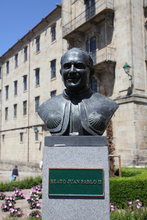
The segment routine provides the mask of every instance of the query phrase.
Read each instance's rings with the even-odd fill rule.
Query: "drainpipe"
[[[30,51],[31,53],[30,44],[31,44],[29,39],[29,47],[28,45],[29,52],[28,50],[29,54],[28,58],[29,60],[27,61],[29,61],[28,76],[28,127],[27,131],[28,129],[27,144],[27,160],[28,164],[30,161],[30,157],[29,153],[30,147],[30,125],[29,127],[30,123],[30,71],[31,63],[30,65],[31,57]]]

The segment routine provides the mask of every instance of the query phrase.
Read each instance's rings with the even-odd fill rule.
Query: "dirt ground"
[[[25,218],[28,212],[29,214],[32,210],[29,209],[29,205],[26,199],[22,199],[24,200],[16,200],[16,201],[15,207],[17,208],[21,208],[24,214],[22,218],[21,219]],[[0,182],[9,182],[9,178],[11,174],[11,171],[0,171]],[[26,178],[26,177],[30,177],[34,176],[33,177],[41,175],[41,172],[39,173],[20,172],[19,175],[18,179],[20,180]],[[9,212],[2,212],[1,207],[1,206],[4,202],[4,200],[0,200],[0,220],[4,220],[5,218],[9,216]],[[24,194],[25,198],[28,198],[30,195],[32,189],[25,189],[27,190],[22,190],[22,191]],[[12,193],[14,192],[6,192],[4,193],[8,196],[12,196]],[[40,204],[42,201],[43,200],[40,200]]]

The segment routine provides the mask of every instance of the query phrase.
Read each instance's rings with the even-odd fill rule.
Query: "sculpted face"
[[[72,91],[73,89],[74,91],[77,90],[84,89],[89,87],[89,83],[90,69],[88,64],[89,64],[89,57],[80,50],[76,49],[71,49],[63,55],[61,62],[61,73],[64,84],[66,88]]]

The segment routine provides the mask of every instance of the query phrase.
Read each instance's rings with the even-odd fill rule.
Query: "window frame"
[[[51,75],[51,79],[56,78],[56,59],[54,59],[50,61],[50,65]]]
[[[36,52],[37,54],[40,50],[40,36],[36,37],[35,39],[36,43],[35,41],[36,45]]]
[[[35,71],[35,86],[39,86],[40,84],[40,68],[36,68]]]
[[[5,107],[5,120],[8,120],[8,107]]]
[[[17,96],[18,94],[18,81],[16,79],[14,82],[14,96]]]
[[[40,96],[36,96],[35,99],[35,112],[37,112],[40,105]]]
[[[5,88],[5,99],[8,100],[9,96],[9,85],[6,85]]]
[[[24,75],[23,78],[23,91],[27,91],[27,85],[28,87],[27,82],[27,75]]]
[[[50,93],[50,97],[52,98],[56,96],[56,94],[57,90],[52,90]]]
[[[24,47],[24,62],[26,62],[28,58],[28,46]]]
[[[9,66],[9,61],[7,61],[6,64],[6,73],[9,74],[9,69],[10,71]]]
[[[15,68],[19,67],[18,66],[18,52],[15,56]]]
[[[27,115],[27,100],[24,100],[23,103],[23,114],[24,116]]]
[[[25,132],[20,132],[20,143],[23,143],[24,133]]]
[[[51,34],[51,42],[55,41],[56,39],[56,24],[52,25],[50,30]]]

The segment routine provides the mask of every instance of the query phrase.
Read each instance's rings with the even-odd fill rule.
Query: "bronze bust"
[[[89,86],[89,79],[92,74],[94,74],[93,62],[90,56],[84,51],[77,48],[73,48],[67,51],[61,58],[61,68],[60,72],[62,76],[62,79],[66,88],[63,92],[63,94],[59,95],[48,100],[41,105],[38,110],[38,113],[46,125],[52,135],[90,135],[102,135],[104,132],[112,116],[118,107],[116,103],[110,99],[98,93],[94,93]]]

